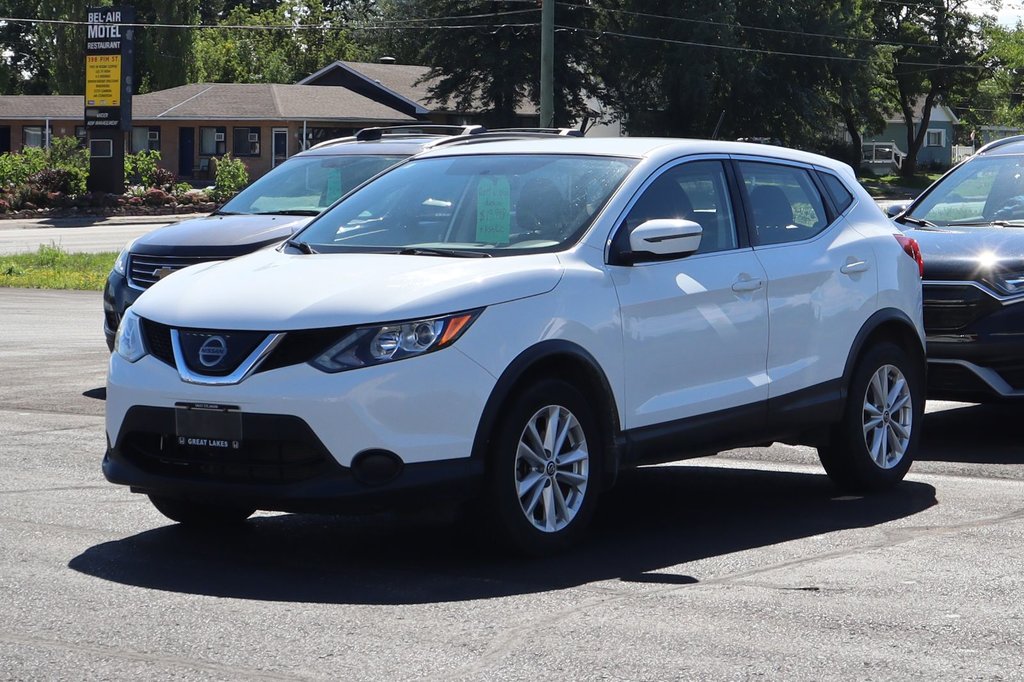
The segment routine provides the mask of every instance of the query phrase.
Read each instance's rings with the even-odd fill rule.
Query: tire
[[[592,411],[581,392],[570,384],[559,380],[542,380],[516,394],[509,402],[491,440],[492,456],[488,469],[485,501],[491,528],[507,546],[525,554],[542,555],[559,551],[576,542],[591,520],[595,508],[602,479],[603,449],[600,432]]]
[[[917,446],[925,401],[923,367],[897,345],[886,342],[869,349],[859,361],[853,374],[841,422],[832,429],[827,443],[818,448],[820,460],[830,478],[841,488],[853,492],[874,492],[892,487],[904,478],[912,463]]]
[[[240,524],[255,512],[255,508],[190,501],[153,495],[149,495],[149,499],[156,509],[169,519],[191,527],[216,527]]]

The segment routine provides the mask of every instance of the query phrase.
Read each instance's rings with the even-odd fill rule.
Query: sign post
[[[133,7],[101,7],[87,9],[87,34],[85,50],[85,82],[84,115],[88,136],[90,156],[89,190],[120,194],[124,186],[124,132],[131,129],[132,118],[133,26],[135,16]]]

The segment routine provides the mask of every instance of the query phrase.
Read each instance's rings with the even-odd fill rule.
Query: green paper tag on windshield
[[[508,244],[510,237],[511,216],[510,185],[507,178],[498,177],[496,178],[483,178],[479,183],[477,189],[477,207],[476,238],[478,242],[493,244]]]
[[[327,174],[327,179],[325,193],[326,200],[325,205],[329,205],[339,199],[342,193],[341,174],[340,169],[333,169]]]

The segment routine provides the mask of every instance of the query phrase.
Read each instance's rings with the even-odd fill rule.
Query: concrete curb
[[[26,219],[14,219],[0,220],[0,230],[38,229],[43,228],[73,228],[99,226],[134,225],[166,225],[196,218],[208,217],[209,213],[190,213],[184,214],[150,215],[140,216],[90,216]]]

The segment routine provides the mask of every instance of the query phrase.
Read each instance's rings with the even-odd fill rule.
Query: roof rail
[[[436,148],[440,146],[473,144],[500,141],[507,141],[550,138],[555,137],[585,137],[577,131],[573,131],[566,133],[552,131],[548,132],[538,129],[504,129],[502,130],[490,130],[469,136],[455,136],[443,138],[430,143],[426,148]]]
[[[486,132],[499,133],[531,133],[549,135],[555,135],[573,137],[584,137],[584,133],[578,129],[568,128],[536,128],[523,127],[519,128],[502,128],[490,129]]]
[[[447,135],[470,135],[487,130],[480,125],[459,125],[425,124],[423,125],[404,125],[366,128],[358,131],[354,137],[359,141],[379,140],[385,135],[405,135],[424,134]]]
[[[975,152],[975,155],[985,153],[1010,143],[1020,142],[1024,142],[1024,135],[1015,135],[992,141],[984,145]]]
[[[398,139],[405,138],[421,137],[425,135],[440,136],[453,136],[477,134],[487,130],[483,126],[475,125],[458,125],[426,124],[424,125],[408,125],[375,127],[360,129],[355,135],[331,139],[318,143],[306,149],[316,149],[343,143],[349,143],[357,141],[376,141],[385,136]]]

